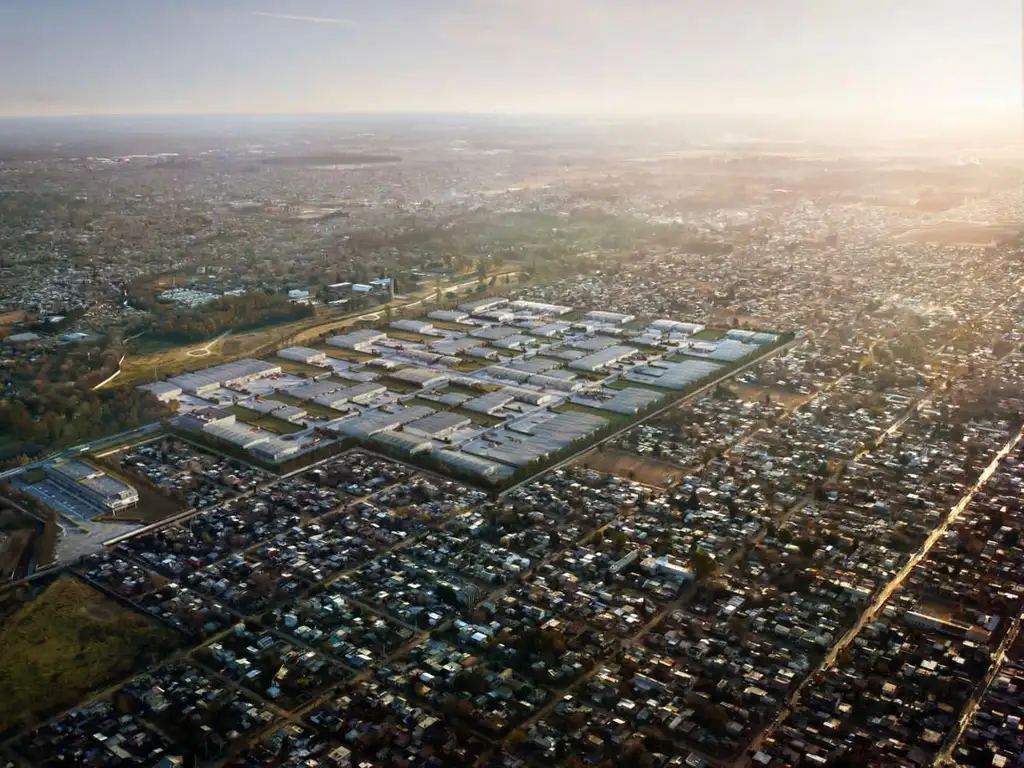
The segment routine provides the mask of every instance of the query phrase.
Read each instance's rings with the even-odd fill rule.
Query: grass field
[[[429,320],[436,328],[446,330],[467,333],[475,329],[477,326],[452,322],[433,320]]]
[[[402,394],[410,394],[418,392],[422,389],[420,386],[388,376],[384,376],[378,379],[376,383],[386,386],[390,390]]]
[[[634,479],[647,485],[658,487],[669,487],[685,475],[685,471],[679,467],[669,463],[615,451],[606,450],[589,453],[580,460],[579,464],[589,469],[629,479]]]
[[[430,336],[408,331],[398,330],[391,328],[387,328],[386,332],[389,337],[409,342],[425,344],[442,340],[439,336]]]
[[[284,372],[308,378],[329,374],[331,370],[300,362],[286,359],[274,355],[267,358],[267,362],[274,365],[279,365]]]
[[[34,600],[24,605],[0,625],[0,685],[4,694],[0,697],[0,732],[33,723],[49,714],[75,703],[92,690],[113,683],[143,665],[160,659],[178,645],[179,639],[175,633],[145,616],[129,611],[74,579],[63,578],[56,581]]]
[[[253,426],[259,427],[276,434],[291,434],[301,431],[303,427],[281,419],[236,405],[230,409],[235,415],[238,421],[242,421]]]

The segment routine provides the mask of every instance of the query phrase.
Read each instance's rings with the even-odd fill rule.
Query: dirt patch
[[[808,399],[808,395],[781,390],[774,388],[749,385],[734,385],[730,387],[742,400],[763,402],[766,395],[770,396],[771,402],[776,403],[781,403],[784,407],[791,408],[798,406]]]
[[[604,450],[592,452],[581,459],[579,465],[596,471],[638,481],[647,485],[655,487],[666,488],[678,482],[686,473],[684,469],[670,463],[615,451]]]

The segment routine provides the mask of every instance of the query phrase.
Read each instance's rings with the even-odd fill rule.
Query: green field
[[[402,394],[411,394],[421,391],[421,386],[387,376],[378,379],[377,383],[387,387],[390,390]]]
[[[691,337],[696,340],[711,341],[715,341],[723,338],[726,334],[726,330],[710,329],[705,329],[694,335]]]
[[[32,724],[45,716],[77,702],[92,690],[115,682],[142,666],[160,660],[178,645],[180,637],[153,620],[125,609],[74,579],[62,577],[36,598],[22,607],[0,626],[0,732]]]
[[[262,428],[276,434],[291,434],[301,431],[304,427],[275,417],[271,415],[263,414],[237,405],[231,407],[230,411],[235,414],[237,420],[253,426]]]
[[[424,319],[433,324],[436,328],[453,331],[467,333],[475,329],[476,326],[451,322],[434,320],[424,317]]]
[[[265,361],[271,364],[280,366],[282,371],[307,378],[311,378],[329,373],[331,369],[326,369],[297,361],[285,359],[274,355]]]

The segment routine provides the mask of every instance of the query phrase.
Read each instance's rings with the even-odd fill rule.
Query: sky
[[[947,114],[1022,108],[1021,0],[0,0],[0,116],[114,114],[430,112],[628,115],[647,114]]]

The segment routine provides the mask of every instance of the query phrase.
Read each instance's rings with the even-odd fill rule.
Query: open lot
[[[669,487],[679,480],[685,473],[683,469],[670,463],[609,450],[590,452],[579,461],[580,465],[592,470],[640,482],[653,487]]]
[[[128,611],[76,580],[64,578],[53,583],[39,596],[22,607],[0,626],[0,733],[28,724],[78,700],[90,691],[126,675],[143,664],[162,658],[178,644],[178,637],[147,617]]]
[[[772,388],[741,384],[737,384],[730,387],[741,398],[749,401],[764,402],[766,395],[770,397],[770,401],[779,403],[786,407],[794,407],[808,400],[808,395]]]

